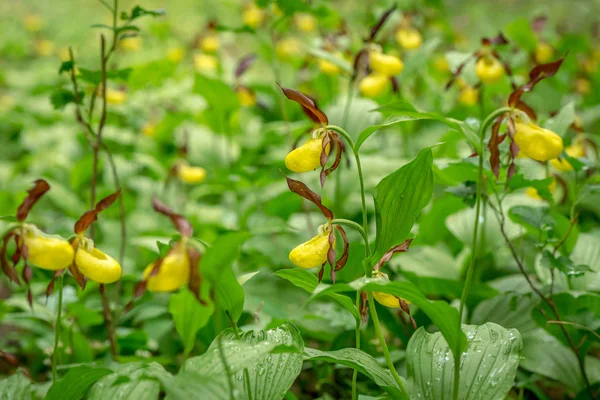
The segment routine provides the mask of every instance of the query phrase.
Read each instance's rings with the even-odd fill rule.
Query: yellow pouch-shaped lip
[[[28,250],[28,261],[33,265],[43,269],[52,270],[57,270],[66,268],[71,265],[74,257],[74,251],[70,243],[66,240],[27,233],[24,237],[24,242]]]
[[[320,159],[322,151],[323,142],[323,138],[319,138],[315,139],[311,139],[301,146],[295,149],[288,154],[285,159],[285,165],[290,170],[298,173],[307,172],[315,169],[320,166]],[[327,155],[329,153],[330,147],[329,144],[326,148]]]
[[[549,130],[540,127],[532,123],[516,122],[514,139],[522,153],[528,157],[538,161],[547,161],[555,158],[559,156],[563,149],[563,143],[561,137]]]
[[[364,95],[368,97],[375,97],[381,94],[386,90],[388,86],[389,78],[384,75],[374,74],[370,74],[362,79],[359,86],[360,92]]]
[[[217,70],[218,64],[218,60],[215,56],[211,55],[203,54],[194,54],[193,59],[194,64],[195,68],[199,71],[208,72],[213,72]]]
[[[202,39],[200,47],[201,47],[202,51],[209,53],[213,53],[217,51],[220,47],[220,41],[219,37],[213,34],[209,34]]]
[[[295,265],[302,268],[312,268],[323,265],[327,260],[327,254],[330,246],[328,234],[324,233],[314,237],[308,241],[301,244],[294,248],[289,254],[290,261]]]
[[[397,57],[380,53],[375,51],[369,52],[369,62],[372,69],[375,73],[387,76],[393,76],[398,74],[403,71],[404,66],[403,62]]]
[[[400,28],[396,33],[396,39],[399,45],[405,49],[410,50],[416,49],[420,47],[423,40],[422,36],[419,31],[413,28]]]
[[[189,259],[187,254],[183,248],[179,248],[172,251],[164,258],[157,275],[150,277],[149,276],[155,264],[154,262],[147,266],[143,273],[143,279],[148,278],[147,283],[147,289],[152,292],[171,292],[179,289],[189,282],[190,266]]]
[[[465,87],[461,89],[459,96],[459,102],[464,105],[468,106],[472,106],[476,104],[477,104],[479,96],[479,91],[471,86],[465,86]]]
[[[90,252],[83,248],[79,248],[75,254],[75,261],[80,272],[88,278],[96,282],[106,284],[116,282],[121,276],[121,267],[117,261],[100,250],[94,247]]]
[[[482,57],[477,61],[476,66],[476,73],[481,82],[488,84],[493,83],[497,81],[502,77],[504,73],[504,69],[502,65],[499,60],[494,57]]]
[[[373,292],[373,295],[376,301],[385,306],[391,308],[401,308],[400,303],[398,298],[397,297],[390,294],[385,293],[381,292]],[[403,299],[407,304],[410,304],[410,302]]]
[[[320,71],[327,75],[335,75],[340,73],[341,71],[340,67],[339,67],[335,64],[327,60],[322,59],[318,59],[318,64]]]
[[[198,167],[190,166],[186,164],[182,164],[177,167],[177,174],[181,181],[188,184],[194,184],[201,183],[206,177],[206,171],[203,167]]]

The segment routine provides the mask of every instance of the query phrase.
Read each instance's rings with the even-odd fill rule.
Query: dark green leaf
[[[57,89],[52,92],[50,97],[50,101],[54,109],[63,109],[67,104],[71,103],[75,103],[75,98],[72,91],[64,89]],[[79,96],[80,105],[83,98],[84,93],[80,91]]]
[[[44,400],[78,400],[84,397],[89,388],[97,381],[103,377],[112,373],[113,371],[109,369],[85,366],[80,366],[69,369],[63,378],[55,382],[50,388]]]
[[[78,78],[83,81],[96,85],[100,84],[102,81],[102,74],[100,70],[94,71],[83,68],[79,68],[79,74]],[[123,68],[121,69],[111,70],[106,72],[106,78],[109,80],[114,80],[126,82],[129,78],[133,68]]]
[[[71,60],[67,61],[64,61],[61,65],[60,69],[59,70],[59,74],[61,74],[64,72],[69,72],[73,69],[74,65],[74,62]]]
[[[175,327],[182,339],[184,344],[184,355],[187,355],[192,349],[194,345],[197,332],[207,324],[214,310],[214,306],[208,298],[208,285],[201,286],[202,292],[201,297],[207,301],[207,305],[200,304],[194,295],[188,289],[184,289],[171,296],[169,302],[169,312],[172,314]]]

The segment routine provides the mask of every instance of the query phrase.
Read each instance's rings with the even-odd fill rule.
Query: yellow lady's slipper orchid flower
[[[330,61],[322,59],[318,59],[318,64],[320,71],[327,75],[333,76],[338,75],[341,71],[340,67]]]
[[[75,261],[78,268],[83,275],[96,282],[104,284],[112,283],[120,279],[121,275],[121,267],[116,260],[95,247],[89,253],[86,248],[81,247],[77,249],[75,256]]]
[[[370,65],[373,71],[378,74],[388,76],[393,76],[398,74],[403,71],[404,66],[403,62],[399,58],[394,56],[388,55],[374,51],[369,53],[369,59]]]
[[[200,183],[205,180],[207,174],[205,169],[201,167],[196,167],[185,164],[180,164],[177,169],[177,174],[180,180],[185,183],[190,184],[195,184]]]
[[[249,89],[245,87],[242,86],[238,88],[236,92],[241,105],[247,107],[251,107],[255,105],[256,103],[256,95]]]
[[[135,36],[133,37],[128,37],[124,38],[119,41],[119,48],[129,52],[135,52],[140,50],[142,44],[142,40],[139,36]]]
[[[43,236],[39,234],[28,233],[23,236],[25,245],[27,246],[28,254],[28,261],[32,264],[40,268],[50,270],[57,270],[66,268],[72,263],[74,256],[74,252],[73,248],[69,242],[62,239]]]
[[[554,53],[554,49],[547,43],[543,41],[539,41],[537,45],[534,54],[535,61],[539,64],[544,64],[549,62],[552,60]]]
[[[434,60],[434,66],[435,70],[441,73],[450,71],[450,67],[448,61],[445,56],[441,55],[437,56]]]
[[[277,56],[281,59],[285,60],[289,60],[298,57],[301,53],[303,44],[299,39],[290,37],[291,38],[285,38],[279,41],[276,45],[275,49]]]
[[[479,59],[476,64],[475,70],[478,77],[480,81],[484,83],[489,84],[493,83],[497,81],[502,77],[504,73],[504,69],[500,61],[496,58],[492,56],[484,56]]]
[[[411,50],[419,48],[422,44],[423,40],[422,36],[419,31],[414,28],[400,28],[396,33],[395,37],[398,44],[403,48],[407,50]]]
[[[585,157],[585,150],[583,146],[579,143],[575,143],[565,148],[565,153],[569,156],[574,158]],[[560,171],[566,172],[574,170],[572,166],[566,159],[561,159],[555,158],[550,161],[552,167]]]
[[[127,100],[127,93],[123,91],[109,88],[107,88],[106,91],[106,100],[108,104],[117,105],[119,105],[123,103]]]
[[[185,54],[185,50],[181,47],[174,47],[167,50],[167,60],[173,63],[179,63],[184,58]]]
[[[532,187],[530,187],[526,189],[526,195],[534,199],[539,200],[543,200],[540,196],[536,188]],[[556,189],[557,184],[555,180],[553,179],[551,183],[548,187],[550,193],[554,193]]]
[[[185,247],[181,245],[169,253],[163,260],[160,266],[159,271],[156,275],[149,277],[150,274],[155,265],[155,262],[147,266],[143,273],[143,278],[147,280],[147,289],[151,292],[171,292],[179,289],[189,282],[190,268],[189,257],[185,251]]]
[[[193,58],[194,65],[197,70],[201,72],[213,72],[217,70],[218,66],[218,58],[212,55],[202,54],[195,54]]]
[[[285,159],[285,165],[291,171],[299,173],[311,171],[319,167],[321,154],[323,150],[323,137],[319,137],[315,131],[312,138],[304,144],[288,153]],[[330,147],[328,144],[325,150],[329,155]]]
[[[243,20],[244,24],[250,27],[255,29],[260,26],[263,22],[265,18],[265,11],[254,4],[250,4],[244,11],[242,15]]]
[[[479,90],[469,85],[462,87],[458,98],[458,102],[466,106],[473,106],[478,103],[479,94]]]
[[[522,153],[528,157],[538,161],[547,161],[555,158],[559,156],[563,149],[563,142],[561,137],[552,131],[542,128],[532,123],[516,122],[514,139]]]
[[[38,15],[28,15],[24,17],[23,22],[25,29],[31,32],[39,32],[43,26],[44,22],[42,18]]]
[[[389,77],[384,75],[376,74],[370,74],[362,79],[359,85],[360,92],[364,95],[368,97],[375,97],[383,93],[387,89],[389,82]]]
[[[200,47],[203,51],[209,53],[213,53],[217,51],[220,47],[220,41],[219,37],[215,34],[208,34],[201,40]]]
[[[301,244],[294,248],[289,254],[290,261],[295,265],[302,268],[312,268],[323,265],[327,260],[327,254],[330,246],[329,241],[329,234],[332,228],[330,224],[326,224],[319,227],[319,231],[317,235],[308,241]]]
[[[399,298],[393,295],[381,292],[375,292],[374,290],[373,295],[376,301],[385,306],[391,308],[399,308],[401,307],[400,303]],[[375,278],[379,277],[383,277],[387,281],[389,281],[388,275],[380,271],[377,271],[374,276]],[[410,302],[406,300],[402,299],[408,304],[410,304]]]
[[[307,33],[313,32],[316,28],[317,22],[316,18],[311,14],[307,13],[297,13],[294,19],[296,25],[300,31]]]
[[[52,41],[44,39],[43,39],[36,41],[34,45],[36,54],[41,57],[46,57],[50,56],[54,53],[55,49],[55,45]]]

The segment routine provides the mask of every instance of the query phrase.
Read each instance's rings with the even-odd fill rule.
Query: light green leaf
[[[105,368],[101,368],[86,366],[78,366],[68,370],[64,377],[54,383],[50,388],[44,400],[78,400],[84,397],[89,388],[97,381],[107,375],[112,374],[112,370]]]
[[[12,375],[4,379],[0,380],[0,400],[10,400],[17,399],[28,400],[32,398],[32,386],[30,380],[24,376],[21,372],[17,372]]]
[[[402,113],[405,115],[393,116],[389,117],[382,123],[377,125],[371,126],[365,129],[360,133],[355,145],[357,151],[368,138],[380,129],[397,124],[401,122],[420,120],[427,119],[437,119],[433,114],[425,113],[421,113],[414,111],[416,112],[408,112]]]
[[[239,284],[243,286],[245,283],[251,279],[256,275],[260,273],[260,269],[259,271],[252,272],[242,275],[237,278]]]
[[[197,332],[207,324],[214,311],[214,306],[208,297],[208,285],[202,285],[201,289],[202,291],[201,297],[207,301],[207,305],[200,304],[194,295],[187,289],[183,289],[170,297],[169,306],[169,312],[172,314],[176,330],[183,340],[184,346],[184,354],[187,355],[193,348]]]
[[[521,17],[508,24],[504,30],[510,42],[532,53],[537,47],[537,39],[532,29],[531,24],[527,18]]]
[[[566,133],[570,125],[574,123],[576,118],[575,107],[574,102],[570,102],[559,110],[559,112],[553,117],[546,121],[543,127],[554,132],[560,136],[564,136]]]
[[[211,78],[197,73],[195,76],[193,91],[197,94],[201,95],[211,107],[220,112],[226,113],[239,107],[239,101],[237,96],[231,87],[219,79]]]
[[[382,180],[375,189],[374,195],[377,231],[375,250],[368,262],[373,266],[392,247],[401,243],[406,240],[415,221],[420,212],[431,200],[434,184],[432,167],[433,157],[430,147],[420,151],[415,159]]]
[[[162,375],[169,375],[160,364],[154,362],[150,363],[144,363],[140,362],[120,365],[116,368],[115,372],[100,379],[94,384],[85,399],[92,400],[121,399],[158,399],[160,392],[160,385],[158,381],[152,378]]]
[[[481,326],[463,325],[463,331],[468,339],[468,346],[461,358],[460,386],[458,398],[462,400],[504,400],[513,385],[519,362],[519,355],[522,348],[521,334],[515,329],[508,330],[492,322]],[[439,332],[430,334],[421,327],[412,335],[407,348],[407,360],[408,390],[414,398],[437,400],[451,399],[453,389],[454,361],[447,343]]]

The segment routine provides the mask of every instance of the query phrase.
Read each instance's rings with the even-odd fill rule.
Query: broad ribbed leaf
[[[201,304],[191,292],[186,289],[181,290],[170,297],[169,306],[169,312],[172,314],[176,330],[183,340],[184,346],[184,354],[188,354],[193,348],[197,332],[207,324],[214,310],[214,305],[210,300],[206,300],[208,296],[208,285],[202,285],[202,297],[208,303],[205,305]]]
[[[44,400],[78,400],[84,397],[85,394],[92,385],[106,375],[112,374],[112,370],[105,368],[98,368],[87,366],[78,366],[68,370],[64,377],[55,382],[50,388]]]
[[[0,380],[0,399],[5,400],[19,399],[28,400],[32,398],[32,391],[31,382],[20,372],[16,372],[16,373],[4,379]]]
[[[161,375],[170,376],[159,363],[148,363],[137,362],[120,365],[116,368],[115,372],[102,378],[95,383],[90,390],[86,398],[89,400],[96,400],[145,399],[158,399],[160,392],[160,385],[158,381],[152,378]]]

